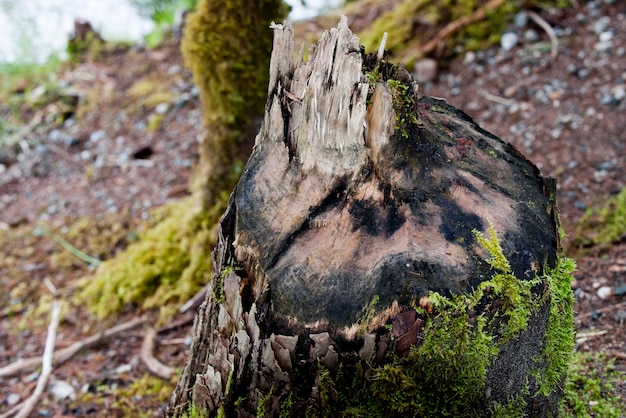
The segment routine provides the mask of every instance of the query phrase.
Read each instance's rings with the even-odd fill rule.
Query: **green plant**
[[[598,246],[603,249],[626,238],[626,187],[615,196],[608,199],[598,208],[588,209],[586,213],[576,225],[577,234],[578,238],[574,240],[573,245],[579,247],[585,247]]]
[[[576,353],[566,382],[564,387],[565,397],[561,413],[563,417],[589,418],[593,417],[612,418],[618,418],[626,416],[626,405],[615,390],[614,384],[622,384],[626,379],[626,372],[615,367],[614,360],[609,360],[605,353]]]

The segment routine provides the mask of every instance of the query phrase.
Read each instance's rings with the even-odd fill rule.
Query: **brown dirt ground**
[[[187,181],[196,158],[197,139],[202,127],[199,101],[189,73],[183,67],[176,38],[154,50],[130,47],[67,66],[58,73],[53,87],[48,83],[34,93],[14,85],[13,96],[22,95],[28,105],[0,105],[1,116],[19,113],[26,126],[16,134],[25,141],[0,152],[0,247],[0,363],[3,367],[21,358],[42,355],[50,305],[40,297],[51,294],[44,282],[48,281],[69,298],[78,279],[89,274],[88,266],[71,256],[44,231],[51,230],[63,235],[82,219],[90,219],[73,235],[66,235],[74,246],[100,258],[108,258],[125,247],[152,209],[186,194]],[[626,243],[619,243],[607,249],[578,252],[571,246],[576,223],[587,209],[625,188],[626,100],[610,96],[626,83],[625,55],[626,20],[622,2],[597,2],[596,12],[584,5],[561,12],[541,14],[559,34],[558,57],[550,57],[547,34],[531,23],[517,33],[534,28],[540,39],[522,42],[508,52],[497,47],[458,58],[439,71],[437,80],[420,85],[421,93],[446,98],[449,103],[467,112],[484,128],[516,146],[547,175],[557,177],[562,224],[571,237],[564,244],[570,255],[576,254],[576,324],[579,335],[578,351],[608,353],[622,372],[626,367],[625,296],[598,297],[599,287],[615,289],[626,284]],[[144,332],[140,327],[83,352],[53,371],[53,379],[68,382],[76,388],[81,401],[57,400],[46,394],[32,416],[159,416],[166,395],[133,393],[129,387],[148,373],[138,356]],[[90,316],[86,308],[73,306],[65,310],[57,338],[58,350],[101,330],[144,313],[132,308],[103,324]],[[158,359],[173,367],[183,367],[186,353],[185,339],[192,327],[190,323],[158,333]],[[11,392],[25,400],[35,387],[37,375],[30,370],[13,377],[0,378],[0,414],[8,409],[6,398]],[[610,47],[603,52],[592,23],[607,15],[614,35]],[[624,383],[615,390],[626,400]],[[149,321],[155,322],[157,313],[147,311]],[[104,237],[96,244],[92,243],[97,235]],[[162,392],[171,391],[173,380]],[[83,391],[94,394],[90,401]],[[119,388],[128,389],[120,397]],[[187,319],[179,315],[173,321]]]

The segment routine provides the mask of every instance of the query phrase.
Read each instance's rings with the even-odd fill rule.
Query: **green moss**
[[[574,246],[581,247],[586,247],[597,246],[602,249],[620,241],[626,237],[626,187],[619,194],[606,200],[599,208],[588,210],[583,217],[577,224],[576,229],[578,238],[573,242]]]
[[[358,33],[366,50],[378,50],[384,32],[389,33],[387,48],[397,60],[407,65],[422,57],[421,48],[428,42],[436,38],[447,25],[465,18],[489,2],[482,0],[447,0],[427,1],[403,0],[379,16],[370,26]],[[499,42],[501,34],[517,12],[534,7],[569,7],[568,1],[537,0],[528,2],[504,2],[497,7],[486,11],[485,17],[460,28],[439,45],[434,53],[441,57],[450,57],[461,51],[484,49]],[[348,5],[347,10],[359,9],[359,4],[368,2],[363,1]]]
[[[503,418],[524,417],[527,404],[525,397],[528,395],[528,390],[526,389],[523,394],[518,395],[511,398],[504,404],[497,402],[493,403],[489,408],[489,413],[491,417],[496,418]]]
[[[234,171],[237,175],[250,153],[256,132],[255,119],[262,116],[266,99],[272,43],[272,31],[268,28],[272,20],[280,21],[286,15],[287,9],[281,0],[259,0],[252,2],[244,0],[201,0],[193,13],[188,16],[181,47],[186,65],[191,69],[195,82],[199,88],[206,128],[206,133],[200,144],[200,163],[193,178],[192,187],[195,193],[199,195],[205,207],[213,206],[220,192],[231,190],[234,183],[230,180]]]
[[[183,415],[179,417],[181,418],[205,418],[205,414],[194,404],[190,403],[187,412]]]
[[[101,317],[117,312],[129,304],[141,306],[146,309],[160,308],[164,314],[168,311],[164,309],[168,304],[185,302],[202,286],[210,280],[211,270],[211,251],[214,245],[215,235],[214,226],[226,207],[219,204],[210,211],[194,209],[193,199],[189,198],[170,205],[167,209],[167,214],[162,221],[140,235],[139,241],[130,245],[126,251],[103,263],[98,269],[93,277],[89,277],[82,281],[81,300]]]
[[[414,308],[424,323],[416,344],[404,358],[392,355],[378,365],[360,360],[357,356],[344,358],[335,372],[317,365],[320,396],[320,403],[315,411],[318,416],[351,416],[386,417],[391,416],[450,417],[472,417],[477,416],[506,417],[523,416],[529,399],[551,395],[564,380],[571,358],[573,340],[572,301],[570,283],[574,264],[572,260],[560,256],[555,269],[546,268],[545,273],[533,280],[519,280],[513,276],[509,262],[504,255],[494,227],[490,224],[487,235],[473,231],[478,243],[488,254],[487,262],[492,266],[494,273],[491,279],[481,283],[474,292],[446,297],[433,291]],[[502,347],[527,329],[529,319],[546,303],[550,304],[548,321],[542,353],[534,362],[536,369],[528,378],[534,380],[505,402],[485,403],[485,386],[489,369]],[[393,341],[390,330],[383,326],[378,332]],[[368,319],[371,315],[369,308],[364,315]],[[536,288],[547,289],[539,293]]]
[[[543,277],[547,280],[549,287],[550,304],[547,328],[545,334],[545,344],[541,358],[537,359],[537,363],[543,363],[548,366],[536,377],[541,395],[547,396],[555,390],[558,385],[562,384],[568,372],[572,360],[574,345],[574,330],[573,307],[574,301],[571,289],[572,275],[575,269],[575,261],[564,257],[560,257],[555,268],[551,269],[547,267]]]
[[[609,360],[605,353],[577,353],[574,357],[564,389],[565,393],[565,398],[560,416],[567,417],[588,418],[592,417],[615,418],[626,416],[626,407],[615,388],[614,384],[623,384],[626,379],[626,372],[614,366],[614,360]]]
[[[257,415],[256,413],[257,418],[262,418],[266,417],[268,412],[267,409],[268,403],[271,399],[272,395],[272,390],[270,390],[270,392],[264,396],[259,400],[259,403],[257,409]]]

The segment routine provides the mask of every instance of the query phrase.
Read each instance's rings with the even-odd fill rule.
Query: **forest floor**
[[[94,269],[70,252],[73,247],[98,259],[108,259],[135,240],[139,230],[155,216],[153,209],[187,195],[187,183],[197,155],[197,137],[202,134],[202,117],[196,88],[183,64],[175,37],[152,51],[131,45],[65,65],[54,74],[26,76],[2,85],[0,113],[0,243],[0,370],[22,359],[43,355],[53,293],[70,300],[80,278],[88,277]],[[551,55],[549,35],[532,21],[510,25],[519,42],[508,51],[499,46],[461,55],[439,70],[436,79],[420,83],[420,93],[443,98],[470,115],[479,125],[517,148],[547,176],[556,176],[562,226],[569,236],[563,243],[568,256],[575,258],[578,266],[572,286],[575,294],[576,348],[587,374],[602,382],[590,389],[590,409],[599,397],[615,396],[626,403],[626,382],[612,380],[613,373],[626,373],[626,241],[622,235],[601,244],[602,221],[580,222],[588,211],[597,210],[626,187],[626,19],[622,2],[598,1],[556,12],[541,12],[559,39],[558,56]],[[179,370],[184,366],[193,317],[179,314],[170,323],[156,325],[158,313],[132,308],[102,321],[92,315],[87,306],[65,305],[57,334],[57,352],[112,326],[143,317],[142,324],[88,348],[54,369],[50,385],[31,416],[159,416],[177,379],[164,380],[152,376],[139,357],[148,324],[158,327],[157,356],[160,361]],[[0,415],[27,398],[35,388],[40,368],[34,366],[0,378]]]

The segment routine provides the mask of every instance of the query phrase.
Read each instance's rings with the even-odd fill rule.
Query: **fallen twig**
[[[165,365],[158,360],[154,355],[155,339],[156,341],[157,331],[153,328],[148,326],[142,345],[140,353],[140,357],[150,372],[163,379],[168,380],[175,373],[175,369]]]
[[[476,10],[468,16],[463,17],[452,22],[447,25],[438,33],[436,37],[422,46],[417,48],[417,50],[411,52],[416,54],[427,54],[437,49],[441,43],[447,39],[450,36],[462,28],[484,18],[488,12],[498,7],[504,3],[504,0],[491,0],[483,6]]]
[[[54,368],[59,366],[68,360],[81,350],[87,349],[102,343],[113,336],[120,333],[137,327],[143,325],[146,321],[146,317],[139,317],[106,330],[93,335],[82,341],[77,342],[66,348],[54,354],[53,363]],[[32,357],[34,358],[23,359],[13,363],[0,369],[0,377],[6,377],[15,375],[26,369],[37,367],[42,363],[42,357]]]
[[[177,320],[169,323],[165,325],[158,329],[158,334],[163,334],[175,329],[181,328],[189,324],[193,323],[195,316],[192,312],[184,317]]]
[[[53,368],[52,366],[54,350],[56,338],[56,331],[58,326],[62,304],[61,300],[55,300],[52,306],[50,323],[48,329],[42,361],[42,370],[33,393],[22,405],[19,411],[16,415],[16,418],[24,418],[28,417],[34,408],[46,387]]]
[[[481,93],[484,98],[490,101],[508,106],[511,106],[519,104],[517,101],[499,96],[494,95],[490,93],[485,90],[481,90]]]
[[[575,320],[579,320],[586,319],[594,315],[597,315],[597,313],[604,313],[621,307],[626,306],[626,301],[617,304],[609,305],[604,307],[585,314],[580,315],[574,318]]]
[[[210,284],[207,284],[179,309],[179,313],[185,313],[192,310],[196,310],[202,303],[204,301]]]
[[[543,19],[540,15],[533,11],[527,11],[526,14],[540,27],[546,32],[551,42],[551,58],[555,59],[558,54],[558,40],[555,33],[553,29],[548,22]]]

